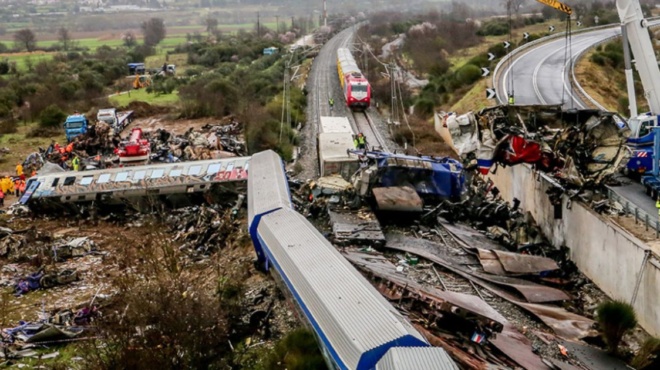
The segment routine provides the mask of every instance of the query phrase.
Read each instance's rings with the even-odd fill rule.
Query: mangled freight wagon
[[[466,193],[465,178],[462,165],[456,160],[444,157],[440,158],[425,156],[414,156],[402,154],[368,151],[351,150],[349,152],[358,156],[360,163],[360,170],[354,175],[352,180],[357,191],[361,196],[375,196],[380,210],[386,210],[397,211],[406,210],[410,211],[415,210],[421,211],[423,204],[423,199],[458,199]]]
[[[558,104],[553,106],[498,106],[458,116],[453,113],[439,113],[435,115],[435,129],[457,154],[466,160],[476,160],[478,168],[482,174],[487,174],[495,164],[512,165],[523,163],[529,163],[539,170],[551,174],[565,185],[581,188],[588,186],[603,184],[610,176],[618,172],[626,163],[628,152],[625,145],[629,130],[620,128],[615,119],[615,114],[597,110],[562,110]]]

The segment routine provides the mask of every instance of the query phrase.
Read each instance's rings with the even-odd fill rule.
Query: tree
[[[122,35],[122,38],[125,46],[127,47],[131,47],[135,46],[137,42],[134,33],[130,31],[129,31]]]
[[[17,48],[21,49],[24,48],[29,52],[33,51],[36,46],[36,36],[32,30],[26,28],[18,31],[14,34],[14,40]]]
[[[65,27],[61,27],[57,32],[58,38],[63,50],[67,51],[72,45],[72,40],[69,31]]]
[[[207,18],[205,21],[206,30],[209,35],[213,34],[215,35],[217,31],[218,27],[218,20],[214,18]]]
[[[526,0],[504,0],[502,5],[506,8],[510,8],[512,12],[513,13],[517,13],[524,4],[525,4]]]
[[[144,35],[144,44],[148,46],[152,47],[156,45],[165,38],[166,31],[163,19],[159,18],[152,18],[147,21],[142,23],[141,27]]]
[[[59,127],[63,123],[66,118],[66,114],[55,104],[51,104],[42,111],[39,117],[40,121],[40,125],[43,127]]]

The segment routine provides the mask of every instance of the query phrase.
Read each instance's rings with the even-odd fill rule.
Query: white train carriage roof
[[[390,349],[382,359],[376,365],[375,370],[418,370],[422,369],[431,370],[459,370],[456,364],[449,356],[445,350],[439,347],[396,347]]]
[[[255,216],[270,211],[281,208],[292,208],[289,192],[288,184],[284,175],[275,176],[283,172],[283,166],[282,159],[272,150],[262,152],[258,153],[253,156],[252,167],[248,175],[248,225],[251,225]]]
[[[427,342],[395,308],[327,241],[305,217],[290,209],[281,209],[261,217],[257,230],[261,243],[278,271],[327,347],[334,351],[331,355],[339,360],[346,367],[352,369],[371,369],[391,346],[428,346]]]
[[[341,70],[344,75],[351,73],[358,73],[362,74],[362,73],[357,64],[349,49],[347,48],[339,48],[337,51],[337,59]]]
[[[228,158],[209,160],[124,167],[86,171],[77,171],[55,172],[33,177],[30,181],[40,183],[31,195],[33,198],[46,197],[54,197],[64,195],[134,190],[166,188],[172,186],[189,184],[246,181],[250,157],[233,157]]]

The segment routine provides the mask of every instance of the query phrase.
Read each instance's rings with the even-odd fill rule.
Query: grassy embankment
[[[46,148],[50,145],[51,141],[54,140],[60,143],[65,143],[66,139],[64,135],[64,129],[59,135],[45,138],[41,137],[28,138],[27,135],[32,129],[38,125],[35,121],[27,124],[21,123],[17,123],[17,133],[5,134],[0,135],[0,147],[6,148],[10,149],[10,153],[0,155],[0,174],[13,174],[16,164],[23,161],[28,155],[38,150],[39,147]]]

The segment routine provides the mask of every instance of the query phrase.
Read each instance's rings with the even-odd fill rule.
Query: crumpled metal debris
[[[580,189],[594,187],[604,184],[625,165],[629,154],[625,147],[628,131],[619,127],[614,118],[614,113],[588,109],[563,111],[560,105],[544,106],[511,106],[507,105],[488,108],[458,116],[452,113],[440,113],[435,116],[435,129],[455,151],[460,156],[467,161],[476,159],[476,165],[482,174],[487,174],[493,165],[513,165],[521,163],[530,163],[538,170],[548,173],[567,188]]]
[[[219,249],[223,248],[226,241],[230,236],[235,236],[237,230],[241,230],[239,222],[235,216],[241,206],[244,197],[239,197],[238,203],[232,207],[223,208],[218,204],[187,207],[174,210],[170,213],[165,221],[175,234],[172,241],[183,242],[180,249],[186,249],[191,251],[194,255],[199,257],[206,256]]]

